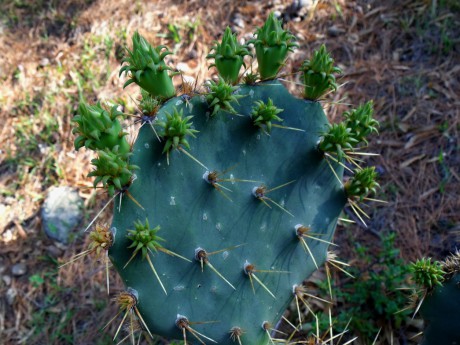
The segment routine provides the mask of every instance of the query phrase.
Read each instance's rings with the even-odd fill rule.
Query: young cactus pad
[[[90,175],[96,177],[95,184],[102,184],[116,200],[112,226],[114,238],[108,255],[127,288],[135,298],[135,312],[146,331],[171,339],[183,339],[195,343],[267,345],[275,335],[272,330],[295,295],[293,287],[302,286],[303,281],[325,262],[339,215],[345,203],[365,199],[360,193],[374,191],[377,184],[354,184],[346,190],[342,182],[345,157],[349,160],[357,140],[336,141],[336,136],[327,136],[330,126],[319,102],[295,98],[277,79],[256,83],[253,77],[247,85],[230,85],[221,74],[218,82],[208,82],[208,92],[194,96],[167,98],[174,93],[142,95],[143,120],[149,126],[141,126],[135,142],[128,153],[120,149],[121,145],[110,146],[120,130],[104,132],[107,143],[99,144],[97,135],[85,134],[86,122],[77,117],[79,140],[77,148],[83,145],[98,152],[99,159],[93,162],[96,168]],[[293,49],[292,37],[270,16],[267,24],[258,31],[258,40],[267,40],[271,47],[258,52],[256,44],[256,53],[276,62],[265,77],[261,62],[258,69],[263,79],[274,78],[285,58],[284,52]],[[153,68],[142,63],[156,53],[141,41],[135,43],[143,49],[126,59],[129,65],[122,67],[142,88]],[[352,139],[354,132],[345,122],[344,130]],[[114,127],[109,123],[98,131]],[[156,234],[161,227],[161,240]]]
[[[273,81],[251,86],[240,86],[237,93],[244,96],[232,105],[240,116],[221,111],[212,117],[206,99],[200,96],[194,97],[187,104],[175,97],[165,104],[157,114],[160,124],[170,113],[181,113],[192,118],[196,138],[188,137],[189,149],[182,147],[201,164],[180,150],[172,149],[169,154],[169,166],[164,151],[165,142],[159,142],[148,126],[141,127],[130,162],[140,167],[128,192],[146,209],[143,210],[128,198],[123,198],[120,212],[115,209],[112,227],[117,229],[114,244],[108,253],[126,285],[136,290],[139,296],[138,308],[151,332],[171,338],[182,339],[182,331],[174,325],[177,314],[186,316],[190,322],[217,321],[194,326],[196,330],[221,344],[234,344],[228,332],[234,327],[240,327],[244,332],[240,339],[246,344],[266,344],[269,338],[261,325],[265,320],[275,325],[292,298],[292,286],[300,283],[317,268],[296,234],[296,224],[306,224],[325,241],[330,241],[339,215],[346,201],[344,190],[317,148],[318,139],[327,122],[320,104],[294,98],[279,82]],[[127,267],[122,269],[133,254],[127,232],[136,222],[147,218],[152,227],[161,226],[165,247],[193,261],[189,262],[166,255],[153,255],[152,261],[167,291],[167,296],[156,282],[148,263],[139,258],[134,258]],[[257,101],[267,103],[270,99],[282,112],[278,114],[286,126],[304,130],[294,131],[282,128],[273,128],[269,136],[254,123],[250,114]],[[318,265],[324,262],[328,243],[307,239],[308,245]],[[205,264],[202,271],[199,261],[193,260],[196,248],[203,248],[209,253],[222,250],[208,259],[221,277]],[[260,271],[255,274],[276,298],[272,297],[261,285],[254,281],[254,292],[249,278],[244,272],[245,261],[253,263]],[[266,185],[266,193],[258,199],[253,193],[253,188]],[[202,178],[217,170],[217,184],[212,184]],[[343,172],[340,166],[335,169],[340,177]]]

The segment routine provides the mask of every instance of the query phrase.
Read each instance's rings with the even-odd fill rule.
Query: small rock
[[[41,211],[42,221],[42,225],[45,232],[49,237],[57,241],[65,244],[68,242],[70,233],[75,229],[82,219],[82,212],[83,202],[76,190],[69,187],[54,187],[49,192],[46,198]]]
[[[198,53],[196,49],[192,49],[191,52],[190,50],[187,56],[187,59],[194,60],[198,58]]]
[[[342,28],[337,27],[337,26],[334,25],[328,28],[328,35],[332,37],[337,37],[342,35],[345,34],[345,30]]]
[[[41,59],[39,65],[39,66],[43,68],[44,67],[49,65],[50,64],[50,60],[49,59],[45,57],[46,58]]]
[[[191,74],[192,72],[188,64],[186,63],[180,62],[176,64],[176,69],[180,71],[185,74]]]
[[[27,271],[27,266],[23,263],[18,263],[14,265],[13,265],[11,269],[11,273],[15,276],[20,276],[24,275]]]
[[[56,258],[61,256],[63,252],[62,251],[62,250],[57,247],[53,245],[51,245],[46,247],[47,252],[53,257],[57,257]]]
[[[311,8],[313,5],[313,0],[294,0],[293,3],[297,3],[295,4],[299,7],[298,8],[306,7]]]
[[[235,13],[234,17],[233,17],[232,21],[235,26],[243,29],[245,26],[244,20],[241,14],[239,13]]]
[[[6,297],[7,303],[11,306],[14,302],[17,295],[17,290],[14,288],[9,288],[6,293]]]
[[[12,278],[10,276],[6,275],[5,274],[2,278],[3,281],[6,286],[9,286],[11,284]]]
[[[4,203],[7,205],[13,205],[15,202],[16,200],[17,199],[11,196],[8,196],[4,198]]]

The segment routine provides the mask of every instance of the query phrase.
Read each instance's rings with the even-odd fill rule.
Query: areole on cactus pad
[[[82,105],[76,121],[76,150],[83,146],[96,151],[98,158],[93,160],[95,184],[102,183],[116,202],[111,230],[113,237],[108,254],[128,290],[119,298],[124,316],[137,317],[142,328],[150,334],[157,334],[170,339],[183,339],[190,343],[249,344],[266,344],[278,337],[276,326],[288,304],[304,292],[303,281],[325,262],[339,215],[347,201],[362,219],[364,213],[358,205],[378,188],[374,169],[358,167],[356,146],[366,142],[364,136],[376,132],[377,123],[372,118],[372,103],[361,106],[340,125],[330,125],[318,100],[327,92],[336,88],[334,73],[340,71],[330,65],[331,59],[323,47],[316,53],[308,64],[328,70],[314,72],[324,75],[313,99],[310,92],[302,99],[296,98],[275,78],[286,58],[284,52],[294,49],[293,35],[282,29],[280,22],[272,14],[253,42],[259,59],[277,59],[272,67],[260,61],[261,82],[254,74],[247,77],[248,84],[235,84],[235,69],[238,77],[244,56],[249,55],[247,47],[238,45],[234,36],[227,28],[222,45],[216,43],[212,57],[220,74],[219,80],[207,82],[207,91],[173,97],[168,80],[163,93],[155,80],[148,79],[161,72],[161,80],[168,78],[162,47],[154,49],[137,33],[133,37],[133,47],[121,72],[131,73],[127,84],[136,83],[144,89],[139,107],[144,111],[139,117],[143,125],[132,148],[126,153],[126,138],[117,121],[124,115]],[[342,184],[344,169],[355,170],[355,177]]]

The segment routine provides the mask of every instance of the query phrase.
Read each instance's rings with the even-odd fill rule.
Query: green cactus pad
[[[420,310],[422,316],[425,322],[425,327],[423,339],[420,345],[456,345],[460,344],[459,318],[460,302],[460,277],[459,268],[457,268],[457,272],[444,281],[443,286],[436,286],[433,291],[428,293],[424,301]]]
[[[338,217],[347,199],[344,189],[317,148],[317,143],[328,122],[319,103],[294,98],[277,80],[253,85],[235,86],[231,94],[239,98],[228,102],[238,115],[214,108],[205,95],[194,97],[186,103],[179,97],[167,101],[156,115],[158,120],[153,124],[161,134],[160,124],[167,122],[169,114],[181,114],[185,119],[193,115],[193,125],[186,129],[197,131],[187,150],[170,150],[168,163],[164,152],[165,140],[159,142],[150,127],[142,127],[133,148],[130,164],[139,165],[137,176],[128,191],[146,210],[139,207],[128,198],[122,198],[121,211],[115,210],[112,227],[116,229],[114,243],[109,252],[109,256],[126,286],[138,293],[137,307],[150,331],[171,339],[182,339],[185,331],[189,343],[198,343],[191,331],[199,332],[204,343],[237,344],[239,337],[243,344],[264,345],[269,343],[267,332],[261,325],[275,325],[294,296],[292,289],[317,269],[297,233],[299,225],[311,228],[322,240],[331,241]],[[176,259],[168,255],[153,255],[151,260],[166,291],[156,282],[148,262],[138,255],[124,268],[133,253],[128,235],[138,222],[146,219],[155,226],[161,226],[161,236],[168,249],[190,261]],[[270,99],[283,121],[283,125],[304,131],[291,131],[275,127],[266,136],[254,123],[252,112],[256,101],[268,104]],[[320,266],[326,259],[327,243],[302,236]],[[337,176],[343,176],[342,167],[333,163]],[[252,264],[250,274],[244,273],[248,263]]]

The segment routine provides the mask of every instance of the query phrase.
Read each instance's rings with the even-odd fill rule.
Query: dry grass
[[[254,26],[261,25],[269,11],[286,9],[290,1],[192,1],[74,0],[65,1],[41,0],[28,5],[28,1],[3,1],[0,5],[0,115],[3,124],[0,135],[0,337],[7,344],[97,344],[108,344],[111,336],[101,336],[98,330],[115,312],[115,307],[104,308],[110,301],[106,295],[103,266],[79,261],[57,272],[55,262],[67,260],[84,247],[85,239],[79,236],[70,246],[57,246],[41,232],[39,210],[48,188],[54,185],[88,186],[90,153],[73,151],[71,121],[81,94],[88,100],[117,98],[133,110],[134,89],[121,90],[123,81],[118,79],[119,51],[134,31],[138,30],[153,43],[175,45],[170,38],[158,37],[157,33],[167,33],[170,22],[178,27],[182,38],[174,47],[175,55],[168,61],[202,83],[210,75],[205,58],[213,42],[238,13],[244,23],[244,28],[235,26],[241,37],[250,37]],[[353,257],[353,242],[359,240],[372,246],[378,233],[392,230],[398,234],[397,244],[404,258],[411,261],[424,255],[440,258],[458,246],[460,177],[459,133],[460,78],[459,39],[460,35],[459,6],[454,0],[363,1],[323,0],[301,20],[291,19],[287,25],[299,39],[300,49],[292,55],[285,70],[289,80],[300,82],[298,75],[292,74],[313,49],[324,42],[344,71],[343,86],[325,102],[331,120],[336,121],[348,105],[374,99],[381,127],[380,136],[371,140],[370,147],[381,155],[370,160],[381,172],[382,197],[389,202],[385,205],[373,205],[368,210],[372,217],[368,230],[354,225],[352,235],[339,231],[338,240],[345,256]],[[91,189],[80,187],[90,218],[105,201]],[[25,276],[11,277],[10,267],[18,262],[26,262],[28,270]],[[122,286],[113,273],[114,292]],[[115,334],[113,324],[106,334]],[[288,83],[293,92],[300,88]],[[45,283],[33,281],[39,276]],[[381,344],[388,343],[382,336]]]

